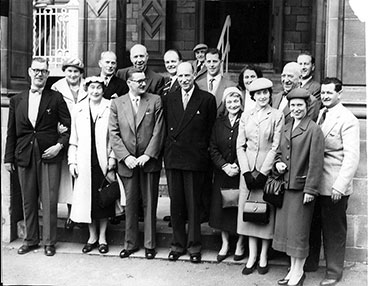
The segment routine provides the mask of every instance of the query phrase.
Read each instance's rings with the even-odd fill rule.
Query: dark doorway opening
[[[225,19],[227,15],[231,15],[230,42],[231,50],[229,56],[229,62],[265,63],[270,61],[269,49],[270,29],[270,16],[271,0],[220,0],[212,1],[205,1],[205,5],[204,38],[209,47],[216,47],[222,30]]]

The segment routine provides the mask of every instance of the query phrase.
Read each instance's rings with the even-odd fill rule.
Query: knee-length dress
[[[237,231],[239,234],[266,239],[272,239],[274,228],[274,210],[271,205],[270,221],[267,225],[263,225],[250,222],[243,222],[243,214],[244,204],[247,199],[249,192],[244,179],[243,174],[247,172],[257,171],[267,176],[271,171],[273,163],[280,140],[281,129],[284,123],[284,117],[282,112],[271,107],[267,106],[266,108],[259,110],[255,108],[244,112],[240,120],[239,129],[239,133],[237,143],[237,153],[239,164],[241,169],[240,184],[240,190],[237,225]],[[262,201],[263,189],[256,189],[251,191],[250,198],[252,200]]]
[[[222,203],[221,188],[235,189],[239,189],[239,175],[232,177],[228,176],[222,169],[222,166],[228,163],[237,163],[236,152],[236,141],[238,134],[238,130],[240,115],[240,113],[235,120],[234,124],[231,126],[228,116],[224,116],[217,119],[213,128],[210,143],[210,151],[211,159],[214,165],[214,181],[212,190],[209,225],[214,228],[232,233],[236,233],[237,219],[237,214],[238,210],[236,207],[222,209]]]

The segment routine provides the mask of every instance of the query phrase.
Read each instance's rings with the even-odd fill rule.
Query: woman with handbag
[[[209,221],[209,225],[214,228],[221,230],[222,246],[217,256],[217,261],[221,262],[229,256],[229,233],[236,234],[239,188],[239,174],[240,170],[237,163],[236,152],[236,141],[238,134],[239,121],[242,111],[242,93],[237,87],[229,87],[224,90],[223,100],[225,107],[225,111],[224,115],[218,118],[214,125],[210,141],[210,153],[211,159],[214,165],[214,178]],[[235,253],[234,260],[238,260],[243,259],[242,236],[240,236],[237,245]]]
[[[255,80],[249,85],[250,95],[255,102],[255,108],[244,112],[241,117],[239,127],[239,133],[237,141],[237,154],[242,176],[240,178],[240,192],[238,212],[238,219],[237,232],[241,235],[245,235],[249,237],[249,257],[245,267],[242,272],[245,275],[252,273],[256,268],[260,274],[266,274],[269,268],[267,258],[267,254],[271,239],[273,238],[274,222],[274,208],[266,204],[263,200],[263,188],[271,169],[279,145],[281,129],[284,123],[284,117],[282,112],[271,107],[270,103],[272,100],[272,82],[265,78],[260,78]],[[268,215],[267,220],[268,224],[261,224],[254,221],[243,221],[243,215],[244,209],[249,201],[259,202],[264,207],[268,207],[268,212],[264,211],[263,215]],[[261,241],[261,248],[259,261],[257,264],[258,251],[257,247],[259,238]]]
[[[75,178],[71,214],[71,218],[74,222],[83,223],[88,223],[89,233],[89,238],[81,252],[86,253],[98,247],[99,253],[106,253],[109,251],[106,239],[106,231],[108,218],[115,215],[115,205],[114,203],[106,207],[102,207],[100,198],[99,189],[107,183],[105,176],[110,181],[115,180],[115,171],[116,164],[109,141],[108,126],[110,110],[110,101],[103,98],[103,94],[105,86],[102,78],[94,76],[86,79],[85,83],[88,99],[75,106],[72,117],[72,122],[68,160],[70,173]]]
[[[302,88],[298,88],[289,92],[287,96],[288,102],[290,108],[292,120],[285,125],[282,130],[281,141],[275,160],[274,171],[279,174],[283,174],[285,183],[285,188],[284,199],[282,207],[277,209],[275,223],[275,232],[272,247],[276,250],[284,252],[290,256],[291,266],[287,276],[277,281],[279,285],[303,285],[305,277],[303,270],[304,264],[309,252],[309,237],[310,229],[314,207],[314,197],[319,194],[319,187],[320,177],[322,173],[324,152],[324,139],[323,134],[318,125],[311,120],[307,115],[308,106],[310,103],[310,95],[308,91]]]

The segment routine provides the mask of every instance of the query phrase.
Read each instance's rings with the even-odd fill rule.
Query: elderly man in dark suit
[[[177,71],[178,79],[181,89],[164,98],[164,110],[167,134],[164,151],[164,159],[171,205],[171,219],[173,230],[173,238],[169,260],[175,261],[188,250],[192,263],[199,263],[201,259],[201,245],[200,212],[199,208],[201,191],[204,186],[204,178],[209,164],[209,139],[212,127],[216,118],[216,102],[213,95],[198,88],[194,83],[194,70],[190,62],[184,62],[178,65]],[[188,219],[188,235],[185,226]]]
[[[162,92],[165,82],[164,77],[151,70],[147,65],[149,57],[146,47],[140,44],[135,44],[130,50],[130,59],[134,67],[145,74],[146,81],[146,85],[145,87],[147,92],[160,95]],[[127,72],[131,67],[126,68],[117,70],[117,76],[122,79],[127,80]]]
[[[39,247],[40,242],[38,217],[39,199],[42,204],[43,214],[42,218],[43,224],[42,240],[44,245],[45,255],[52,257],[55,253],[55,245],[57,241],[57,210],[58,192],[60,179],[61,163],[65,148],[67,150],[70,133],[71,118],[66,104],[59,92],[45,89],[46,82],[49,74],[47,60],[40,58],[34,58],[28,72],[31,79],[31,88],[15,96],[10,99],[8,127],[4,163],[6,169],[12,173],[17,166],[23,202],[23,208],[26,232],[23,244],[18,250],[18,254],[25,254]],[[57,132],[59,123],[65,127],[62,133]]]
[[[107,99],[115,98],[122,95],[127,93],[129,89],[126,83],[126,81],[119,78],[115,76],[116,67],[117,65],[116,54],[111,51],[103,51],[101,55],[99,62],[99,66],[101,69],[100,77],[104,79],[105,89],[103,97]]]
[[[163,146],[164,138],[164,124],[162,104],[160,96],[145,92],[146,77],[143,72],[134,68],[130,68],[127,73],[127,83],[129,87],[129,92],[123,96],[112,100],[109,126],[110,136],[110,142],[113,150],[118,161],[118,173],[125,187],[126,199],[126,206],[125,210],[126,216],[125,248],[120,253],[120,257],[124,258],[128,257],[139,249],[139,236],[138,219],[139,199],[141,195],[143,200],[144,216],[144,238],[145,254],[147,259],[153,259],[156,254],[155,248],[156,246],[155,236],[156,232],[156,215],[158,196],[158,191],[160,172],[162,165],[161,151]]]

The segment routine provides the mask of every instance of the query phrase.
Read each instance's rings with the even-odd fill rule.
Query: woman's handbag
[[[222,206],[222,208],[225,208],[238,207],[239,193],[239,189],[231,189],[221,188]]]
[[[105,208],[114,204],[120,197],[120,190],[118,181],[108,182],[107,177],[106,179],[107,172],[102,183],[99,189],[99,205],[101,208]]]
[[[269,206],[266,202],[262,202],[254,201],[249,200],[250,194],[250,190],[249,193],[243,209],[243,221],[247,222],[251,222],[261,224],[267,224],[269,223],[270,213],[270,208]]]
[[[284,184],[283,177],[282,175],[278,176],[276,176],[270,175],[267,180],[264,189],[263,200],[273,205],[278,208],[281,208],[283,203],[284,191]]]

